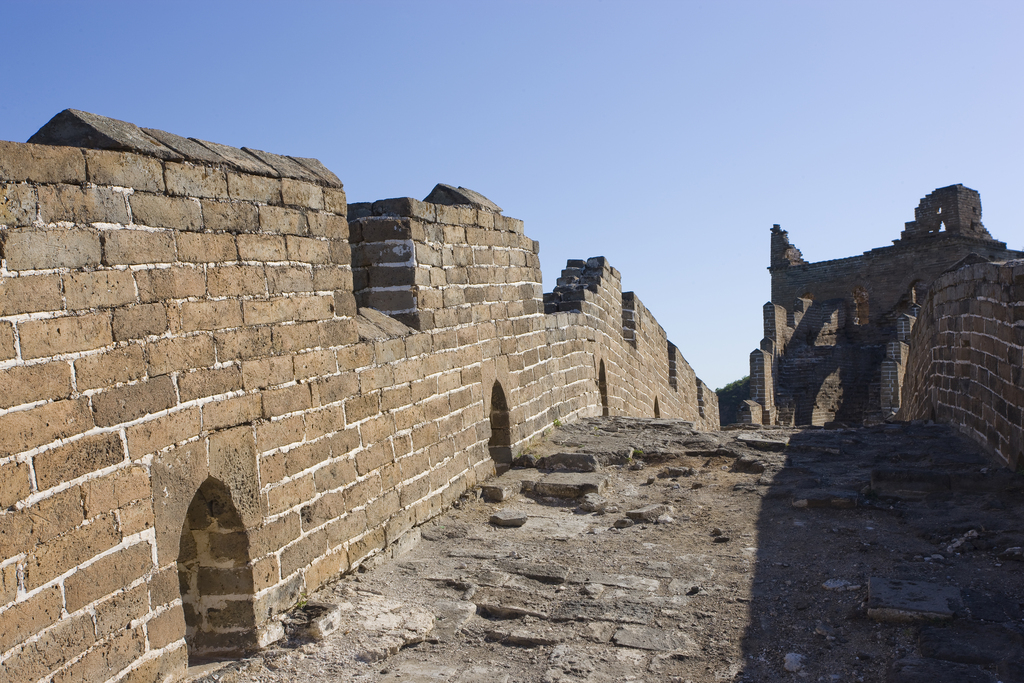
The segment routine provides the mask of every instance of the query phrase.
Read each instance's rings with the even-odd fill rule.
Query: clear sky
[[[810,261],[857,254],[896,239],[921,197],[938,187],[960,182],[981,192],[986,228],[1012,248],[1024,249],[1024,2],[926,0],[779,2],[439,1],[311,2],[6,2],[0,3],[4,29],[0,139],[24,141],[56,113],[68,106],[206,140],[320,159],[343,180],[351,202],[399,196],[424,197],[438,181],[473,188],[526,222],[526,234],[540,241],[546,292],[568,259],[604,255],[659,320],[701,378],[715,388],[748,373],[748,354],[762,338],[761,307],[770,295],[767,271],[770,226],[779,222]]]

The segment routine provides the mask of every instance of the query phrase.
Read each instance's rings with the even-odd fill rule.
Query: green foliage
[[[749,376],[742,378],[716,390],[719,404],[720,420],[722,425],[731,424],[737,422],[739,409],[744,401],[750,399],[750,387]]]
[[[554,427],[561,427],[562,425],[560,419],[555,419],[553,423]]]
[[[641,449],[633,449],[632,452],[632,456],[636,456],[641,455],[645,452]]]

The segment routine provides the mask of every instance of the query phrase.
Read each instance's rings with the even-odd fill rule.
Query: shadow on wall
[[[492,388],[489,418],[491,433],[488,443],[489,453],[499,472],[505,471],[511,466],[512,458],[511,422],[509,409],[505,393],[500,383],[495,381]]]

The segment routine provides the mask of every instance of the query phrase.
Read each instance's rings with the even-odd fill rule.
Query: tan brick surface
[[[87,560],[116,546],[120,540],[112,515],[95,519],[88,525],[82,526],[68,533],[53,539],[36,547],[26,562],[25,571],[25,584],[27,589],[31,590],[67,572]]]
[[[65,598],[68,611],[73,612],[96,600],[130,584],[153,569],[152,546],[148,543],[139,543],[108,555],[72,575],[65,580]]]
[[[4,370],[0,370],[0,386],[6,389],[0,393],[0,409],[36,401],[68,398],[71,394],[71,367],[69,363],[61,361],[25,366],[17,366]]]
[[[102,187],[67,185],[53,185],[39,187],[40,217],[44,224],[65,221],[83,224],[98,223],[112,223],[124,225],[129,223],[125,195],[110,188]]]
[[[157,194],[155,195],[137,191],[129,197],[134,223],[148,227],[171,228],[186,231],[202,230],[203,224],[201,207],[198,201],[184,197],[170,197]]]
[[[164,192],[163,165],[159,160],[136,154],[88,149],[84,151],[86,161],[88,181],[99,185],[112,185],[133,188],[140,191],[151,192]]]
[[[227,198],[227,181],[224,171],[207,166],[168,162],[165,166],[165,177],[167,192],[172,195],[209,198]]]
[[[136,271],[135,276],[141,301],[146,302],[153,302],[163,299],[176,299],[203,296],[206,291],[206,280],[204,270],[192,267],[171,267]]]
[[[52,402],[27,410],[10,412],[0,417],[0,454],[6,455],[17,453],[84,432],[93,427],[94,423],[87,398]]]
[[[79,228],[19,228],[7,231],[4,241],[4,256],[7,261],[7,268],[13,271],[58,268],[72,268],[100,265],[101,253],[99,234],[95,230]]]
[[[11,227],[31,225],[35,221],[37,213],[37,193],[36,188],[30,185],[18,184],[0,183],[0,225]]]
[[[59,275],[52,274],[9,278],[0,278],[0,315],[9,315],[45,311],[56,311],[63,309],[63,303],[61,299],[61,283]]]
[[[136,305],[128,308],[118,309],[113,312],[112,321],[113,338],[117,341],[144,338],[151,335],[160,335],[168,330],[168,315],[167,310],[162,303]]]
[[[19,324],[21,340],[22,358],[29,359],[101,348],[112,343],[112,335],[110,317],[109,313],[99,313],[40,320],[27,321]]]
[[[160,412],[174,406],[177,401],[175,389],[171,378],[165,375],[127,386],[108,389],[91,397],[96,424],[100,426],[111,426],[135,420],[148,414]]]
[[[212,366],[214,362],[214,347],[213,338],[207,333],[193,336],[163,339],[147,344],[147,352],[149,367],[149,374],[153,376],[195,368]]]
[[[186,233],[179,233],[177,239],[178,259],[183,262],[192,263],[234,262],[238,257],[234,236],[230,234]]]
[[[112,385],[121,382],[129,382],[143,377],[147,368],[142,344],[134,344],[129,346],[117,348],[76,359],[74,365],[78,390],[83,391]]]
[[[86,181],[86,169],[85,160],[81,150],[75,148],[28,144],[0,141],[0,178],[16,181],[32,181],[44,183],[82,183]]]
[[[258,235],[240,234],[237,238],[237,246],[240,259],[250,261],[261,261],[266,262],[287,260],[287,250],[284,236],[259,234]]]
[[[53,586],[30,598],[11,607],[0,613],[0,651],[6,652],[14,645],[24,640],[56,622],[60,615],[63,602],[59,586]]]
[[[177,258],[174,233],[169,231],[121,230],[111,230],[101,233],[103,252],[103,263],[108,266],[159,263],[173,263]]]
[[[74,442],[51,449],[34,457],[34,465],[39,489],[45,489],[94,471],[116,464],[124,460],[125,453],[119,433],[113,432],[84,437]]]

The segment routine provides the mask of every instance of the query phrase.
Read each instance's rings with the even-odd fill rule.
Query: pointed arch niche
[[[507,398],[504,390],[499,381],[495,381],[492,387],[489,418],[491,433],[488,443],[489,453],[499,472],[505,471],[511,466],[512,458],[511,418]]]
[[[607,379],[604,360],[602,359],[599,366],[598,381],[598,386],[600,394],[602,410],[602,416],[606,417],[610,415],[609,407]]]

